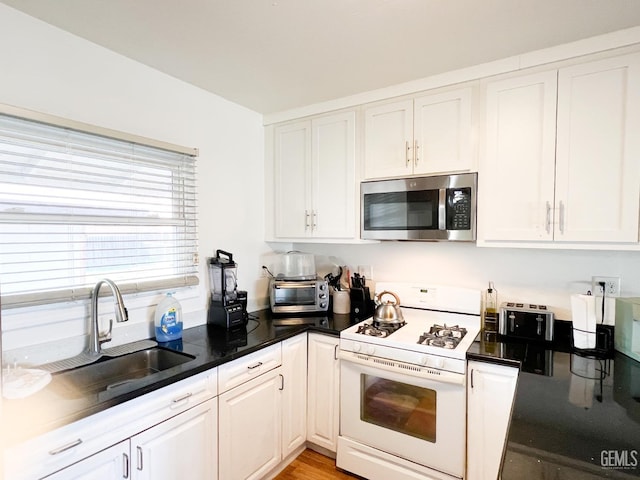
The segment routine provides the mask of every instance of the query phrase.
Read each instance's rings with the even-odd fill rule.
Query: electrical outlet
[[[602,296],[611,297],[619,297],[621,292],[620,285],[620,277],[608,276],[592,276],[592,291],[593,295],[598,296]],[[604,292],[600,284],[603,282],[605,283]]]

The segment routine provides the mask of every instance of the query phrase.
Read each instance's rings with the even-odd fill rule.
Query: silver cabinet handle
[[[407,139],[406,144],[406,152],[405,156],[406,160],[406,166],[410,166],[409,165],[411,161],[410,154],[411,147],[409,142]]]
[[[263,365],[263,363],[261,362],[257,362],[256,364],[246,367],[250,370],[252,370],[259,367]]]
[[[137,470],[142,471],[143,469],[143,452],[141,447],[139,446],[136,447],[137,453]]]
[[[471,387],[473,390],[474,386],[474,369],[471,369],[470,376]]]
[[[417,140],[414,140],[414,164],[416,167],[419,161],[419,146]]]
[[[305,231],[309,229],[310,225],[309,221],[310,215],[308,211],[309,210],[305,210]]]
[[[123,452],[123,478],[128,479],[129,477],[129,458],[127,454]]]
[[[547,200],[546,205],[546,220],[545,229],[548,234],[551,232],[551,204]]]
[[[338,349],[339,345],[335,345],[334,348],[334,360],[338,360]]]
[[[564,234],[565,207],[563,201],[559,201],[559,224],[560,232]]]
[[[192,396],[192,393],[190,392],[183,395],[172,400],[172,403],[179,403],[185,400],[186,400]]]
[[[279,375],[281,379],[281,388],[280,386],[279,390],[284,390],[285,382],[284,376],[281,374],[279,374]]]
[[[317,227],[317,212],[314,210],[312,210],[312,212],[311,216],[312,222],[311,227],[312,231],[316,229]]]
[[[83,440],[79,439],[76,440],[58,448],[49,451],[48,453],[51,455],[57,455],[63,452],[71,449],[81,444]]]

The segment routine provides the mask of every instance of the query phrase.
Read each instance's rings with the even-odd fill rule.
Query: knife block
[[[354,320],[361,321],[373,315],[374,307],[373,301],[371,300],[369,287],[364,287],[360,288],[350,288],[350,314]]]

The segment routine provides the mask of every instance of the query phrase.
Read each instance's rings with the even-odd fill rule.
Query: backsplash
[[[497,248],[486,248],[466,243],[399,242],[383,242],[376,244],[341,245],[315,244],[294,244],[296,250],[315,253],[319,274],[328,271],[332,262],[337,262],[355,269],[359,265],[372,266],[372,281],[421,281],[435,284],[452,285],[485,290],[489,281],[493,281],[498,293],[498,304],[504,301],[525,302],[548,305],[558,319],[571,320],[570,294],[585,293],[591,289],[591,277],[595,275],[619,276],[621,280],[621,297],[638,296],[640,292],[640,252]]]

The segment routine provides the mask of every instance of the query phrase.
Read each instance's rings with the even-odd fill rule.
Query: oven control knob
[[[367,348],[367,352],[369,355],[373,355],[375,352],[375,347],[372,345],[368,345]]]
[[[361,345],[359,343],[355,342],[353,344],[353,349],[355,352],[359,352],[361,349]]]
[[[424,366],[426,366],[428,362],[428,357],[426,356],[421,356],[419,359],[419,363]]]
[[[443,368],[444,366],[444,359],[440,357],[435,357],[437,358],[434,358],[433,366],[436,368]]]

